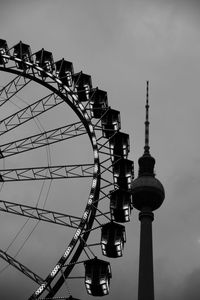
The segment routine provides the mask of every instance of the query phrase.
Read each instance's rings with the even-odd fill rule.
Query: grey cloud
[[[199,28],[194,26],[193,22],[197,22],[197,15],[199,11],[199,1],[161,1],[157,0],[141,1],[119,0],[115,1],[103,0],[56,1],[51,0],[35,1],[0,1],[0,21],[3,38],[7,39],[10,46],[20,39],[31,45],[33,51],[43,47],[53,52],[55,58],[62,57],[73,61],[76,70],[83,69],[92,75],[94,84],[108,91],[109,103],[114,109],[120,109],[123,131],[129,133],[132,145],[130,159],[136,160],[142,153],[144,128],[143,127],[145,88],[145,80],[150,79],[151,122],[150,137],[152,153],[157,160],[158,179],[161,175],[165,182],[166,194],[166,200],[160,210],[155,213],[154,229],[155,277],[156,299],[169,300],[186,299],[186,295],[192,295],[188,299],[195,300],[191,288],[198,290],[197,282],[199,270],[194,271],[184,280],[186,274],[196,268],[199,255],[199,245],[195,242],[199,233],[199,163],[198,159],[199,153],[199,51],[200,44],[198,38]],[[113,277],[111,283],[111,292],[107,299],[129,299],[131,294],[132,299],[136,299],[137,291],[138,243],[136,236],[139,232],[139,223],[136,219],[137,212],[133,211],[132,220],[127,226],[127,241],[123,258],[118,261],[112,261]],[[84,285],[73,281],[72,286],[76,292],[76,284],[84,291]],[[81,295],[79,299],[88,299],[87,295],[74,293],[74,297]],[[15,282],[19,276],[17,272],[12,277]],[[3,300],[9,299],[5,292]],[[180,282],[175,281],[179,275]],[[20,280],[19,289],[23,286]],[[17,290],[21,296],[23,291]],[[156,260],[160,256],[160,263]]]
[[[187,276],[184,282],[183,286],[184,286],[182,295],[181,299],[184,300],[189,300],[187,299],[195,300],[199,300],[200,296],[200,267],[196,269],[189,274]]]

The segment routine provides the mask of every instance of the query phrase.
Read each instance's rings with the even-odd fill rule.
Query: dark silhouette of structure
[[[147,80],[146,97],[146,104],[145,135],[145,139],[144,154],[140,157],[138,161],[139,167],[139,171],[138,178],[135,179],[132,184],[132,188],[133,206],[140,211],[139,215],[139,219],[141,223],[140,244],[139,267],[138,295],[138,300],[154,300],[154,288],[153,265],[153,256],[152,233],[152,221],[154,220],[154,216],[153,211],[157,209],[162,205],[165,195],[164,188],[160,181],[155,178],[154,170],[155,160],[150,154],[149,137],[149,83]]]

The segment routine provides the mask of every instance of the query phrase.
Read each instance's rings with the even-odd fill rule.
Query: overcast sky
[[[156,159],[156,174],[165,187],[166,197],[163,205],[156,213],[153,225],[154,251],[155,294],[157,300],[195,300],[200,298],[200,201],[199,197],[200,185],[200,150],[199,127],[200,101],[199,97],[200,77],[200,39],[199,28],[200,2],[196,0],[61,0],[55,1],[51,0],[0,0],[0,18],[1,38],[6,39],[10,48],[20,40],[31,45],[32,53],[42,48],[52,51],[55,60],[63,57],[74,63],[75,72],[81,70],[92,75],[93,85],[108,92],[109,105],[121,112],[122,130],[130,135],[131,147],[129,158],[135,160],[135,172],[137,176],[137,159],[143,154],[144,136],[145,81],[150,80],[150,137],[151,153]],[[131,222],[127,226],[127,241],[123,258],[116,262],[111,260],[113,276],[110,295],[104,299],[137,299],[137,288],[139,229],[138,213],[133,210]],[[90,298],[84,293],[72,294],[83,300]],[[11,300],[5,296],[3,300]],[[83,283],[80,289],[84,289]]]

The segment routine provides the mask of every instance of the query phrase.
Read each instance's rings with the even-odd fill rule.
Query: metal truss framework
[[[52,93],[48,95],[30,105],[7,117],[3,120],[0,121],[0,135],[2,135],[13,129],[38,116],[48,110],[53,108],[57,105],[63,102],[63,99],[53,93]]]
[[[81,122],[77,122],[72,124],[71,124],[51,130],[44,132],[18,140],[7,143],[3,145],[0,145],[0,157],[6,157],[34,149],[45,146],[55,143],[82,135],[86,134],[86,130]]]
[[[18,215],[26,217],[35,219],[41,221],[48,222],[52,223],[69,227],[76,228],[78,227],[78,223],[80,222],[81,218],[69,215],[62,213],[52,211],[30,206],[15,203],[2,200],[0,200],[0,211]]]
[[[31,80],[27,78],[22,75],[18,75],[11,81],[0,90],[0,106],[1,106],[7,102],[9,100],[15,95],[29,83],[31,82]]]
[[[41,284],[43,281],[43,279],[39,276],[33,272],[28,268],[16,260],[16,259],[9,255],[5,252],[1,250],[0,251],[0,258],[1,258],[8,263],[28,277],[34,281],[38,284]]]
[[[93,169],[94,165],[92,164],[84,164],[80,165],[72,165],[58,166],[38,167],[30,168],[10,169],[6,169],[0,170],[0,182],[17,181],[40,180],[54,179],[75,178],[88,177],[92,177],[93,173]]]

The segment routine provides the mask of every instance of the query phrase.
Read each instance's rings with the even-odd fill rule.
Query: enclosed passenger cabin
[[[113,163],[113,170],[114,182],[121,188],[125,190],[127,190],[131,189],[131,185],[133,176],[133,161],[126,159],[119,159],[119,160]]]
[[[2,55],[7,54],[9,55],[9,51],[8,46],[6,40],[0,39],[0,65],[6,65],[4,64],[8,63],[8,59],[4,57],[2,57]]]
[[[73,66],[72,62],[66,61],[64,58],[60,60],[56,62],[55,61],[56,71],[56,75],[62,82],[64,84],[70,87],[71,85],[72,87],[72,76],[74,72]]]
[[[91,76],[86,74],[81,71],[81,72],[74,74],[73,77],[74,86],[76,90],[78,97],[79,101],[84,102],[89,100],[89,94],[90,90],[92,87],[92,83]]]
[[[118,132],[114,135],[113,135],[109,141],[110,147],[110,152],[112,161],[115,161],[121,158],[125,158],[126,159],[130,150],[130,148],[129,135],[121,132]]]
[[[113,221],[122,223],[131,221],[130,220],[130,216],[132,207],[132,195],[128,192],[120,189],[116,189],[118,190],[111,191],[110,198],[110,208],[111,218]]]
[[[121,126],[120,116],[120,112],[116,110],[110,109],[109,109],[103,117],[102,120],[102,129],[103,137],[108,138],[110,138],[116,131],[120,130]]]
[[[103,255],[114,258],[121,257],[123,254],[124,244],[126,241],[125,226],[118,224],[114,222],[112,222],[105,224],[102,226],[101,235],[101,246]]]
[[[45,71],[50,73],[55,69],[54,64],[53,56],[51,52],[44,50],[44,48],[41,49],[41,50],[35,53],[35,58],[36,56],[35,62],[37,66],[41,67]],[[46,77],[46,75],[45,73],[41,71],[39,74],[42,77]]]
[[[107,92],[97,88],[92,90],[91,90],[89,94],[90,103],[91,115],[94,118],[101,118],[108,108],[108,105]]]
[[[16,62],[16,64],[19,69],[25,70],[30,67],[28,66],[23,62],[32,62],[31,55],[31,49],[29,45],[25,44],[20,41],[19,43],[14,46],[13,56],[22,60],[24,61],[20,62]]]
[[[90,260],[85,261],[84,266],[85,264],[85,283],[86,289],[88,293],[89,294],[93,296],[103,296],[108,294],[109,292],[110,278],[112,277],[110,264],[108,262],[95,258]]]

